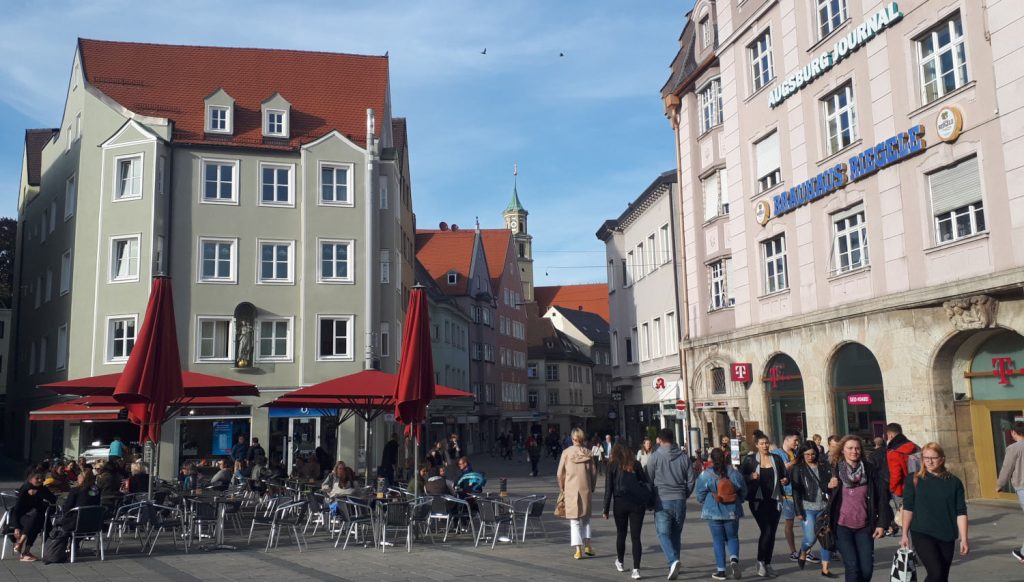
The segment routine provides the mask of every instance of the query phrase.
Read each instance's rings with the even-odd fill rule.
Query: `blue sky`
[[[144,42],[314,50],[390,55],[393,115],[408,117],[414,207],[420,228],[435,228],[439,220],[470,227],[478,215],[482,227],[501,227],[501,212],[511,196],[513,163],[519,163],[519,196],[530,213],[529,229],[534,238],[536,283],[542,285],[604,281],[603,246],[593,235],[604,219],[616,217],[660,172],[675,166],[672,133],[664,116],[659,92],[668,75],[690,0],[634,3],[605,1],[402,2],[374,3],[341,1],[289,3],[250,1],[147,3],[110,0],[75,2],[7,0],[0,27],[0,215],[15,216],[24,128],[58,126],[77,37]]]

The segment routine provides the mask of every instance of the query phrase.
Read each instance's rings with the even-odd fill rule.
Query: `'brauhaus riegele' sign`
[[[835,42],[830,50],[823,52],[810,62],[791,74],[769,93],[769,105],[773,108],[824,74],[840,62],[866,44],[880,33],[903,18],[903,14],[896,3],[892,2],[873,14],[864,22]]]
[[[924,126],[916,125],[875,145],[858,152],[847,160],[836,164],[813,177],[779,193],[773,197],[771,208],[767,208],[767,203],[762,203],[754,211],[759,222],[763,225],[769,218],[787,213],[887,167],[924,151],[927,146],[924,140]]]

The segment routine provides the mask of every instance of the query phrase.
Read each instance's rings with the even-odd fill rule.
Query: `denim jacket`
[[[704,470],[698,478],[695,489],[697,499],[702,505],[701,518],[705,520],[729,520],[738,519],[743,516],[742,504],[747,495],[747,487],[741,473],[731,466],[728,469],[728,475],[737,493],[736,503],[728,504],[719,503],[716,499],[718,488],[719,475],[711,468]]]

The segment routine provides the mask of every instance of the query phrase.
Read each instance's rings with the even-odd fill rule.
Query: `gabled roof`
[[[549,307],[554,306],[564,307],[568,310],[582,310],[596,314],[606,320],[610,319],[607,284],[599,283],[597,284],[590,284],[535,287],[534,294],[535,300],[540,308],[541,313],[546,312]]]
[[[26,178],[28,185],[37,186],[41,184],[41,154],[44,147],[53,137],[59,133],[60,129],[28,129],[25,133],[25,147],[26,165],[27,174]]]
[[[366,146],[366,109],[373,108],[376,115],[378,136],[385,118],[389,76],[387,57],[289,50],[168,45],[79,39],[83,72],[88,83],[127,109],[140,114],[174,120],[173,141],[181,143],[231,145],[238,147],[292,150],[335,130],[362,147]],[[205,97],[222,87],[235,101],[233,126],[234,134],[230,136],[209,136],[205,134]],[[277,91],[291,103],[290,139],[271,138],[264,140],[262,133],[261,104]]]
[[[556,329],[550,319],[541,317],[536,314],[529,314],[527,324],[528,359],[536,359],[574,361],[593,366],[593,360],[583,353],[575,343],[565,334]]]
[[[559,316],[563,317],[584,334],[591,341],[597,343],[609,343],[609,336],[610,326],[608,322],[598,314],[585,311],[568,309],[560,306],[553,306],[553,309],[557,312]]]
[[[416,230],[416,258],[441,290],[448,295],[467,295],[476,234],[472,231],[429,230]],[[458,274],[456,285],[448,285],[446,277],[450,270]]]
[[[492,285],[495,295],[499,294],[500,282],[504,273],[511,247],[512,232],[507,229],[481,229],[480,231],[488,266],[492,281]],[[517,268],[517,263],[513,260],[513,268]]]

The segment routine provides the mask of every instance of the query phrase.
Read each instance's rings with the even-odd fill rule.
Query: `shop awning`
[[[254,384],[195,372],[182,371],[182,380],[185,396],[189,398],[206,397],[223,397],[258,396],[259,392]],[[39,385],[39,387],[61,394],[84,396],[105,396],[112,395],[120,377],[121,373],[113,373],[71,380]]]
[[[51,405],[31,412],[29,417],[31,421],[114,421],[127,419],[127,410],[111,396],[88,396]],[[239,406],[243,403],[237,399],[226,397],[186,397],[173,402],[172,407],[228,407]]]

